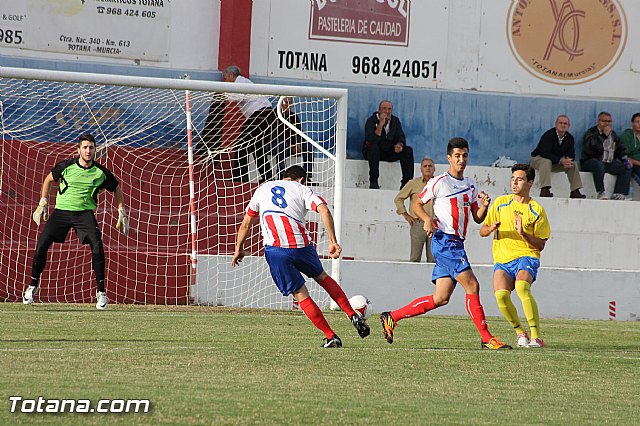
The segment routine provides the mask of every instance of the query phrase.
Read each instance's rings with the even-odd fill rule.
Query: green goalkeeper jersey
[[[97,208],[98,196],[101,190],[105,189],[111,192],[115,191],[119,183],[115,177],[108,169],[94,161],[90,167],[86,168],[80,165],[77,158],[71,158],[63,161],[55,165],[51,171],[55,182],[59,182],[59,187],[56,199],[56,209],[71,211],[77,211],[94,210]]]

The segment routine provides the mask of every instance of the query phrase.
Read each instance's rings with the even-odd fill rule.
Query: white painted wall
[[[638,271],[619,271],[564,269],[542,267],[532,288],[542,318],[564,318],[609,320],[609,301],[616,301],[618,320],[640,320],[640,280]],[[363,294],[372,301],[374,311],[378,312],[396,309],[407,304],[418,297],[432,294],[434,287],[431,281],[432,265],[424,263],[418,264],[400,262],[344,261],[342,268],[342,285],[348,295]],[[490,316],[502,316],[493,297],[492,281],[493,267],[488,265],[474,265],[473,269],[480,283],[481,289],[481,298],[486,314]],[[464,290],[457,287],[449,304],[432,312],[432,314],[451,315],[467,315],[464,302]],[[518,298],[514,291],[512,298],[522,318],[525,318]]]
[[[633,0],[617,0],[573,2],[570,9],[582,15],[571,21],[577,33],[566,31],[563,35],[565,43],[575,44],[581,54],[573,55],[560,48],[557,39],[553,44],[554,22],[564,22],[565,9],[556,18],[550,2],[531,2],[483,0],[447,0],[413,1],[408,8],[408,45],[396,46],[392,42],[371,44],[346,31],[343,39],[325,40],[311,37],[314,3],[327,3],[326,9],[335,9],[335,18],[358,23],[351,10],[339,9],[343,0],[329,2],[269,0],[254,3],[252,30],[251,74],[260,76],[354,83],[505,93],[520,95],[546,95],[584,98],[637,99],[640,95],[638,68],[640,27],[635,24],[640,13],[640,3]],[[437,61],[437,75],[428,77],[408,75],[385,70],[385,63],[401,63],[428,60],[431,65]],[[538,73],[532,65],[534,59],[550,69],[582,73],[592,65],[600,71],[589,77],[566,80],[547,77],[551,74]],[[317,55],[325,58],[326,67],[313,69],[300,62],[287,65],[280,51],[292,55]],[[370,2],[352,2],[352,7],[360,7],[360,18],[367,19],[367,10],[383,3],[398,5],[399,1],[370,0]],[[517,48],[529,44],[542,56],[547,46],[552,46],[549,59],[526,57],[528,53]],[[378,71],[360,66],[364,60],[372,64],[375,59],[381,65]],[[396,10],[389,6],[386,11],[392,20]],[[517,34],[514,26],[522,22],[522,31]]]
[[[640,321],[640,280],[638,271],[618,271],[595,269],[561,268],[541,267],[537,279],[532,288],[542,318],[559,318],[609,320],[609,302],[616,301],[616,320]],[[343,261],[340,283],[348,297],[358,294],[364,295],[371,300],[374,313],[396,309],[419,297],[432,294],[434,289],[431,279],[433,264],[383,261]],[[253,264],[251,277],[247,277],[227,287],[220,280],[239,279],[240,270],[231,268],[231,256],[199,256],[197,284],[190,289],[196,303],[229,306],[291,308],[291,297],[282,297],[273,283],[267,276],[268,270],[264,258],[248,257],[244,261]],[[472,264],[481,287],[481,299],[487,316],[501,316],[493,295],[492,284],[493,269],[491,265]],[[433,311],[428,315],[467,315],[463,288],[457,288],[448,305]],[[329,307],[327,294],[311,281],[307,280],[312,296],[317,302],[324,301],[324,309]],[[522,318],[524,317],[518,297],[514,291],[512,298]],[[251,299],[251,303],[241,303],[245,299]],[[375,317],[371,324],[376,325]]]
[[[480,189],[486,192],[494,198],[500,195],[510,193],[510,167],[467,166],[465,174],[475,179]],[[367,162],[363,160],[346,160],[345,187],[367,189],[369,185],[369,167]],[[399,162],[392,163],[381,161],[379,183],[382,189],[395,191],[400,188],[401,172]],[[570,189],[565,173],[552,173],[552,191],[556,197],[568,197]],[[583,185],[582,192],[589,198],[596,198],[596,193],[591,172],[581,172],[581,178]],[[615,183],[615,177],[605,173],[605,191],[611,196]],[[436,175],[443,173],[449,168],[448,164],[436,164]],[[537,179],[534,183],[532,195],[536,196],[539,192],[539,184]],[[419,161],[414,166],[414,176],[420,176]],[[640,200],[640,194],[634,190],[633,199]],[[631,186],[636,189],[638,185]]]
[[[24,41],[20,44],[0,42],[0,57],[13,57],[71,62],[78,61],[116,65],[130,65],[182,70],[197,70],[208,71],[217,69],[220,25],[220,2],[208,0],[170,1],[164,0],[161,7],[144,6],[139,2],[134,5],[98,2],[94,0],[71,2],[49,2],[42,6],[40,0],[0,0],[0,26],[1,30],[21,31]],[[76,36],[88,37],[92,34],[101,39],[103,47],[106,36],[117,42],[121,40],[140,43],[136,51],[157,50],[163,54],[161,60],[147,60],[142,54],[137,58],[121,58],[111,55],[102,56],[78,54],[72,52],[60,53],[46,47],[46,41],[36,41],[42,37],[48,37],[52,43],[58,42],[61,35]],[[63,34],[58,34],[53,26],[46,31],[39,26],[43,23],[51,24],[41,14],[43,6],[51,8]],[[163,17],[162,28],[153,25],[153,21],[159,18],[141,17],[143,13],[154,12]],[[121,13],[110,15],[96,12],[97,7],[119,9]],[[137,16],[125,15],[127,10],[135,12]],[[149,35],[147,30],[150,25],[154,33]]]
[[[546,209],[552,229],[552,235],[542,255],[542,266],[533,289],[542,318],[609,319],[609,302],[616,301],[617,320],[640,320],[640,208],[637,202],[629,201],[573,200],[556,196],[550,199],[538,199]],[[362,294],[370,299],[376,312],[399,308],[418,297],[433,293],[431,277],[433,264],[405,262],[409,255],[409,232],[407,223],[396,214],[393,199],[397,190],[371,190],[353,187],[366,178],[368,170],[365,161],[348,160],[347,165],[347,182],[352,188],[346,188],[342,238],[343,258],[356,258],[342,261],[340,282],[348,296]],[[221,277],[226,280],[239,278],[230,267],[230,257],[211,258],[200,256],[198,262],[198,286],[192,289],[199,303],[234,304],[251,292],[258,292],[259,302],[250,306],[267,306],[290,307],[290,298],[281,297],[267,276],[266,263],[263,258],[251,258],[246,261],[254,264],[255,276],[237,288],[221,289],[217,283]],[[501,316],[494,299],[492,285],[491,239],[478,237],[479,225],[472,225],[465,245],[473,268],[481,284],[481,296],[487,316]],[[509,191],[509,168],[471,167],[467,171],[475,176],[481,189],[489,192],[493,198]],[[449,305],[438,309],[431,314],[440,315],[466,315],[463,289],[457,289]],[[400,177],[399,164],[381,163],[382,186],[395,187]],[[309,286],[317,300],[327,300],[324,292],[308,279]],[[556,175],[553,182],[561,193],[564,175]],[[512,299],[523,317],[519,301],[514,292]],[[436,165],[439,172],[445,171],[445,165]]]
[[[552,235],[542,255],[542,266],[564,268],[596,268],[640,271],[638,256],[640,249],[640,205],[633,201],[605,201],[593,199],[575,200],[565,198],[569,192],[567,180],[564,174],[553,174],[552,184],[557,196],[553,198],[536,198],[545,208],[551,225]],[[409,256],[409,226],[403,218],[396,214],[393,200],[397,192],[401,175],[399,163],[381,163],[381,184],[383,188],[394,188],[377,190],[361,189],[352,187],[368,185],[368,164],[361,160],[347,160],[347,166],[345,198],[353,207],[345,206],[343,220],[343,256],[360,260],[405,261]],[[510,169],[470,166],[465,173],[475,178],[480,190],[487,192],[492,198],[509,193]],[[471,222],[467,236],[466,248],[472,264],[492,264],[491,239],[479,237],[479,225]],[[591,197],[596,196],[590,173],[582,173],[586,194]],[[443,173],[448,167],[439,163],[436,167],[436,173]],[[640,189],[634,182],[634,196],[636,200],[640,199]],[[613,188],[614,177],[607,175],[607,187]],[[535,198],[539,189],[535,187],[533,194]],[[416,169],[415,176],[420,172]]]

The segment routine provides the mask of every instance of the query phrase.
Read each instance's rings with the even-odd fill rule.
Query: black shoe
[[[542,187],[540,193],[540,197],[552,197],[555,195],[550,191],[550,187]]]
[[[371,183],[370,181],[369,189],[380,189],[380,187],[377,181],[372,181]]]
[[[342,344],[341,340],[338,336],[334,334],[332,338],[330,339],[325,338],[325,343],[323,344],[323,348],[342,348]]]
[[[586,197],[586,195],[582,194],[579,189],[575,189],[577,190],[571,191],[570,196],[570,198],[585,199]]]
[[[351,317],[351,321],[353,325],[356,329],[361,338],[363,338],[367,337],[370,333],[370,329],[367,323],[366,324],[366,320],[356,313]]]

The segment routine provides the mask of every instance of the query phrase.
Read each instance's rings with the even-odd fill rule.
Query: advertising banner
[[[407,0],[321,0],[292,2],[285,0],[273,0],[269,2],[253,2],[252,52],[252,72],[269,76],[376,84],[386,84],[422,87],[436,87],[444,72],[447,48],[447,1],[411,2]],[[419,25],[411,25],[417,15]],[[263,16],[270,16],[269,21],[264,20]]]
[[[640,98],[640,81],[638,65],[640,58],[640,50],[637,43],[630,42],[640,37],[640,31],[630,23],[629,17],[638,16],[640,3],[627,0],[549,0],[545,1],[513,0],[509,2],[483,2],[483,20],[479,56],[482,62],[478,68],[478,85],[480,90],[529,94],[558,95],[627,99]]]
[[[312,1],[311,15],[309,29],[310,39],[340,40],[349,42],[353,42],[407,46],[409,30],[409,1],[379,2],[371,2],[364,0],[325,1]]]
[[[561,2],[513,2],[509,9],[506,22],[509,47],[514,57],[524,69],[535,77],[556,84],[577,84],[595,79],[607,72],[617,61],[626,44],[627,32],[627,24],[623,9],[613,0],[607,2],[593,1],[576,2],[569,0]]]
[[[301,2],[272,0],[268,2],[255,2],[252,32],[252,73],[264,76],[326,81],[507,93],[632,99],[640,97],[640,46],[630,41],[640,39],[640,26],[632,25],[632,18],[640,15],[640,2],[629,0],[514,0],[500,2],[487,0],[463,1],[443,0],[421,1],[383,0],[317,0]]]
[[[4,47],[11,47],[39,51],[151,61],[168,61],[168,38],[170,31],[171,14],[170,0],[1,0],[2,10],[0,14],[0,45]]]

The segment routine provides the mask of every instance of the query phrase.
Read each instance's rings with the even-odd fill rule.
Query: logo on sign
[[[545,81],[557,84],[578,84],[593,80],[607,73],[618,60],[626,44],[627,32],[626,18],[618,0],[513,0],[507,18],[507,35],[512,53],[516,59],[528,72]]]
[[[363,43],[408,46],[410,0],[312,0],[311,5],[309,39],[343,41],[355,43]]]

